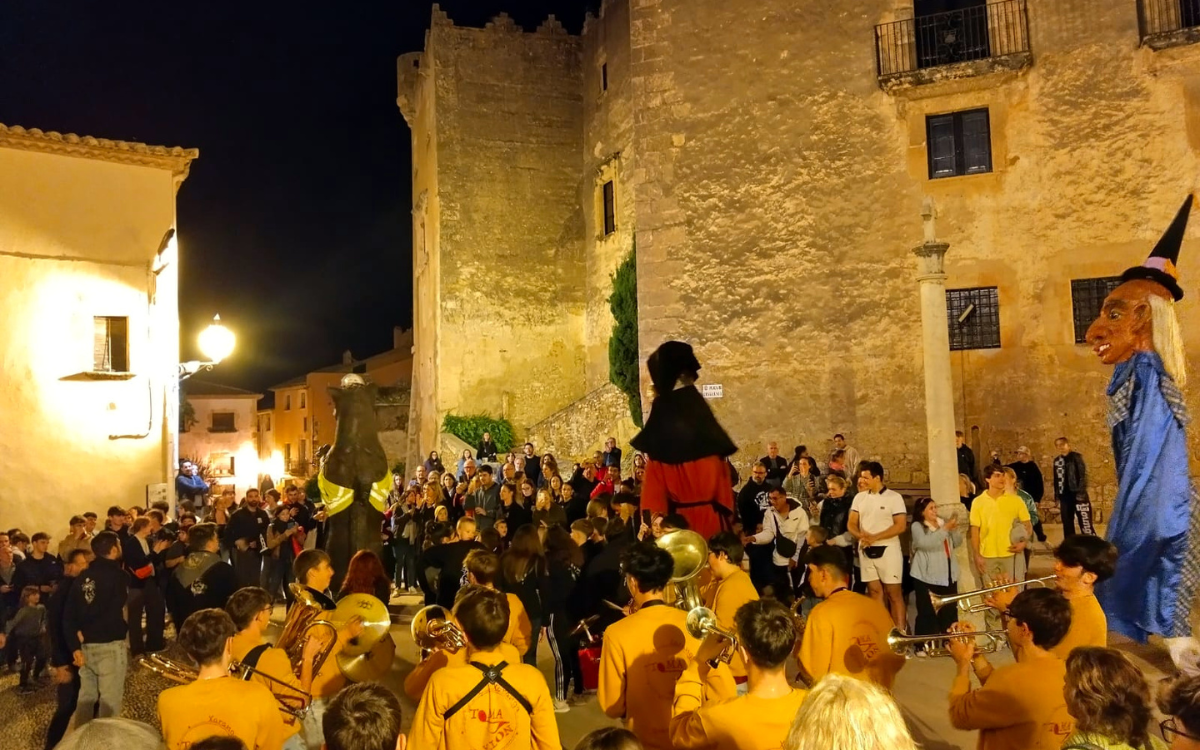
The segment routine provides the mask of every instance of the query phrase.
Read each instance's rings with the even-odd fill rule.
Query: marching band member
[[[510,659],[501,652],[502,640],[509,627],[508,600],[497,591],[474,587],[466,591],[456,607],[455,617],[462,629],[471,652],[469,664],[441,668],[432,676],[418,706],[410,734],[412,746],[429,750],[476,750],[480,748],[501,747],[517,750],[561,750],[561,745],[551,697],[544,677],[537,668]]]
[[[891,613],[877,600],[848,590],[849,572],[845,554],[834,546],[820,546],[810,551],[807,559],[808,581],[815,594],[823,600],[812,609],[802,635],[799,659],[802,673],[807,673],[809,686],[831,672],[868,680],[890,691],[899,670],[906,664],[904,657],[892,653],[887,645],[887,637],[894,625]]]
[[[1106,647],[1108,630],[1106,616],[1094,592],[1095,585],[1111,578],[1116,569],[1118,552],[1113,544],[1099,537],[1083,534],[1067,536],[1054,552],[1056,587],[1071,604],[1071,626],[1065,637],[1050,651],[1064,661],[1074,648],[1081,646]],[[1015,590],[996,591],[985,603],[1000,611],[1007,609],[1017,594]],[[1010,580],[1002,577],[995,585],[1011,584]]]
[[[314,675],[312,671],[313,662],[323,645],[319,639],[310,638],[305,641],[299,678],[294,674],[287,652],[266,642],[263,634],[269,625],[272,608],[272,596],[264,589],[257,587],[247,587],[236,592],[225,607],[237,630],[232,642],[231,650],[234,661],[253,668],[265,675],[305,693],[310,692]],[[293,716],[284,715],[284,750],[303,750],[305,744],[300,732],[302,726]],[[260,675],[254,675],[253,679],[272,689],[273,683]]]
[[[469,665],[473,658],[473,650],[469,643],[467,647],[452,653],[444,649],[435,650],[415,667],[406,677],[404,683],[405,694],[414,701],[421,700],[432,677],[437,671],[445,667],[460,667]],[[522,656],[516,647],[506,640],[502,639],[501,643],[495,648],[495,653],[508,664],[514,664],[522,661]],[[495,588],[472,585],[460,589],[456,602],[455,614],[458,607],[469,592],[479,589],[495,591]],[[509,614],[509,626],[503,638],[508,638],[511,632],[512,614],[510,609]],[[510,604],[514,596],[504,595]],[[454,622],[461,628],[454,614]]]
[[[235,627],[229,615],[221,609],[210,608],[201,610],[189,616],[180,629],[178,640],[188,655],[199,667],[197,679],[189,684],[167,689],[159,695],[157,709],[167,750],[187,750],[192,744],[211,736],[230,736],[239,738],[249,750],[275,750],[283,745],[284,728],[278,705],[272,693],[260,683],[243,681],[230,675]]]
[[[708,539],[708,563],[714,581],[706,591],[705,606],[713,611],[721,628],[730,631],[734,630],[734,616],[742,605],[760,599],[749,575],[740,568],[746,549],[734,533],[726,531],[719,532]],[[737,649],[729,665],[739,695],[744,695],[748,688],[747,670],[741,649]]]
[[[808,691],[790,686],[786,673],[786,663],[795,646],[797,636],[792,612],[777,601],[748,601],[738,609],[734,618],[738,650],[749,676],[748,693],[724,700],[701,705],[703,683],[710,678],[708,660],[710,652],[717,650],[722,639],[710,636],[701,646],[700,651],[676,684],[672,719],[670,723],[670,741],[675,750],[775,750],[783,745],[795,716]],[[716,672],[727,672],[723,666],[717,665]],[[747,717],[753,717],[753,724],[747,724]]]
[[[674,565],[670,553],[651,542],[635,542],[622,552],[622,565],[633,604],[633,613],[609,626],[605,633],[601,659],[598,692],[599,705],[610,718],[624,718],[625,725],[650,750],[671,750],[670,729],[671,705],[676,683],[698,650],[700,643],[687,632],[687,612],[666,605],[663,595],[672,575]]]
[[[523,656],[528,650],[532,642],[532,623],[520,599],[516,594],[505,593],[510,609],[509,629],[502,642],[512,645]],[[467,572],[467,583],[496,591],[495,583],[500,571],[500,561],[496,554],[483,550],[472,550],[467,556],[464,565]]]
[[[1017,661],[1011,665],[995,668],[981,655],[977,655],[975,638],[950,639],[949,649],[958,669],[950,694],[950,717],[953,727],[964,730],[979,730],[978,750],[1058,750],[1073,730],[1074,722],[1068,711],[1064,694],[1066,664],[1050,651],[1067,635],[1071,622],[1071,606],[1061,593],[1053,589],[1035,588],[1019,593],[1003,614],[1008,638]],[[958,622],[950,632],[970,633],[975,631],[969,623]],[[982,685],[972,691],[970,676],[972,666]]]
[[[312,702],[304,718],[303,729],[305,740],[310,750],[318,750],[323,743],[322,718],[329,700],[344,686],[346,681],[337,664],[336,657],[346,642],[358,636],[363,631],[360,618],[354,618],[338,631],[336,641],[318,673],[313,676],[311,688]],[[336,605],[329,590],[334,574],[329,555],[321,549],[310,549],[299,554],[293,564],[296,581],[303,585],[318,603],[327,611],[335,611]]]

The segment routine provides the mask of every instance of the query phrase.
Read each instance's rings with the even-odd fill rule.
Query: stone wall
[[[578,146],[582,139],[581,44],[552,19],[530,34],[502,15],[482,29],[458,27],[437,9],[420,65],[430,71],[421,86],[432,86],[437,110],[423,126],[433,138],[435,154],[415,160],[417,170],[428,169],[428,158],[436,159],[437,207],[431,194],[426,198],[424,252],[416,257],[418,379],[433,378],[434,408],[419,418],[421,439],[445,413],[504,415],[517,426],[527,426],[583,395],[583,218],[577,199],[582,170]],[[428,403],[426,383],[414,393]],[[419,201],[427,177],[417,180]],[[432,339],[432,374],[427,359]],[[418,132],[414,150],[424,148]]]
[[[1200,44],[1156,51],[1139,45],[1136,6],[1129,0],[1028,0],[1029,54],[971,67],[971,75],[925,74],[881,85],[876,69],[875,25],[913,16],[905,0],[844,0],[833,13],[826,5],[764,0],[753,8],[723,0],[607,0],[579,38],[518,32],[504,24],[485,30],[458,29],[436,11],[417,86],[437,115],[413,131],[415,155],[434,142],[436,155],[417,159],[415,185],[439,182],[431,264],[440,264],[436,311],[418,294],[418,345],[437,339],[430,369],[438,411],[482,406],[569,454],[612,429],[597,427],[607,396],[587,397],[607,382],[609,274],[637,239],[641,357],[669,338],[692,342],[703,365],[701,381],[725,387],[712,408],[742,448],[739,464],[762,454],[767,439],[826,455],[833,432],[844,432],[862,455],[882,460],[894,482],[919,482],[927,476],[917,264],[910,250],[921,241],[920,204],[926,194],[938,202],[938,238],[949,242],[949,288],[998,287],[1001,348],[953,353],[958,425],[971,434],[981,462],[997,447],[1006,462],[1025,443],[1048,473],[1055,437],[1066,434],[1090,463],[1095,500],[1112,500],[1113,476],[1102,394],[1110,372],[1073,338],[1071,280],[1113,275],[1141,262],[1200,173]],[[927,176],[926,117],[983,106],[990,111],[992,172],[934,181]],[[598,187],[609,178],[617,184],[617,232],[603,237]],[[1179,306],[1189,348],[1200,347],[1200,311],[1191,295]],[[1181,256],[1185,287],[1200,228],[1196,224]],[[539,178],[537,195],[514,177],[513,163]],[[547,281],[514,284],[516,267]]]
[[[539,454],[552,453],[558,460],[562,472],[566,476],[571,463],[590,456],[597,450],[602,450],[606,439],[611,436],[616,438],[619,446],[628,446],[628,442],[638,431],[629,415],[628,399],[610,382],[530,428],[525,440],[534,443]]]
[[[631,9],[634,97],[663,104],[637,108],[634,122],[642,357],[668,337],[696,344],[705,382],[721,382],[726,394],[713,409],[744,448],[770,438],[825,446],[830,433],[843,430],[861,453],[881,458],[900,482],[924,470],[925,446],[918,296],[911,248],[920,241],[919,206],[923,195],[933,195],[940,206],[939,238],[950,242],[948,287],[999,286],[1001,349],[954,353],[959,425],[979,427],[984,451],[998,446],[1008,461],[1018,444],[1028,444],[1046,471],[1056,435],[1068,434],[1090,462],[1099,496],[1108,498],[1113,472],[1103,416],[1107,371],[1073,338],[1070,279],[1115,275],[1144,258],[1200,172],[1199,60],[1194,47],[1158,52],[1138,48],[1136,8],[1124,0],[1033,0],[1028,4],[1033,62],[1029,69],[884,93],[876,80],[872,26],[894,18],[894,2],[847,0],[837,12],[778,0],[753,13],[719,0],[634,0]],[[925,116],[983,106],[991,110],[993,173],[931,181],[926,168]],[[1180,310],[1190,348],[1200,347],[1200,312],[1185,299]]]

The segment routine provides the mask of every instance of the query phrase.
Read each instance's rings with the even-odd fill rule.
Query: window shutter
[[[961,114],[965,164],[965,174],[971,174],[991,172],[990,135],[989,119],[987,110],[978,110]]]
[[[111,362],[109,346],[108,323],[108,317],[94,317],[94,348],[93,371],[111,371]]]
[[[954,176],[956,172],[956,162],[954,128],[954,115],[945,115],[929,118],[928,132],[927,137],[929,153],[930,175],[932,179],[943,177]]]

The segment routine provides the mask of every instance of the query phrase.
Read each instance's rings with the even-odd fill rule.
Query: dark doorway
[[[965,61],[984,59],[991,56],[988,28],[988,10],[986,0],[915,0],[915,25],[918,67],[925,68]]]
[[[1181,6],[1181,24],[1182,28],[1200,27],[1200,0],[1180,0]]]

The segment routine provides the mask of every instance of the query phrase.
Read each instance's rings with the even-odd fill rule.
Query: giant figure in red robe
[[[644,429],[631,440],[631,446],[645,454],[647,459],[641,497],[642,509],[660,513],[676,513],[686,518],[691,529],[707,538],[718,531],[731,529],[734,503],[728,457],[738,450],[695,386],[700,366],[690,345],[675,340],[661,345],[650,357],[647,364],[655,395]]]

